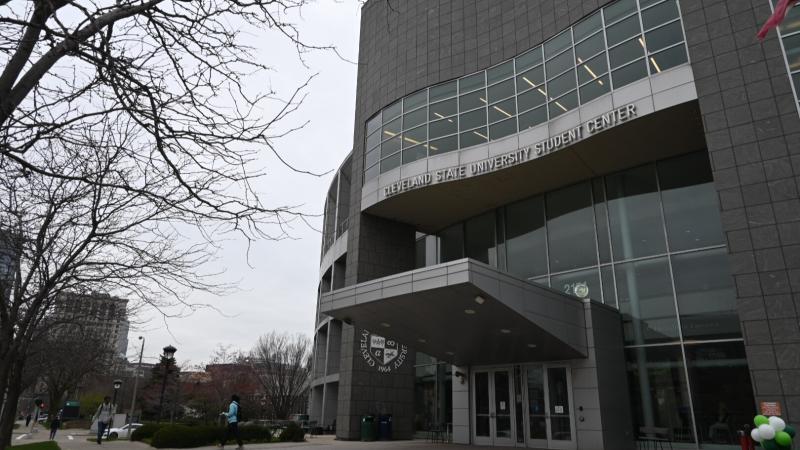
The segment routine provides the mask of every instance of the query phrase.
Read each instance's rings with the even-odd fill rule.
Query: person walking
[[[101,444],[103,434],[110,421],[113,416],[115,407],[110,403],[111,399],[109,396],[105,396],[102,404],[98,408],[91,421],[97,421],[97,444]]]
[[[237,449],[239,450],[243,449],[243,443],[240,437],[238,426],[240,415],[240,408],[239,404],[240,398],[236,395],[232,395],[229,407],[228,412],[222,412],[220,415],[226,416],[227,422],[227,428],[225,434],[219,448],[223,448],[230,437],[235,437],[238,446]]]
[[[28,413],[25,420],[26,420],[25,425],[26,429],[29,425],[32,417],[32,415],[29,411]]]
[[[61,423],[63,409],[59,409],[56,415],[56,417],[51,419],[50,426],[50,435],[49,439],[53,441]]]

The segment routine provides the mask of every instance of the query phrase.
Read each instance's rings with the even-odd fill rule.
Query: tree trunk
[[[20,386],[22,382],[23,361],[16,360],[9,372],[5,401],[3,410],[0,416],[0,450],[4,450],[11,447],[12,434],[16,416],[16,408],[21,392]]]

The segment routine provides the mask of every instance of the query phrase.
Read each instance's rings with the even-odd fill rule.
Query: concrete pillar
[[[470,444],[470,438],[471,434],[470,429],[470,375],[468,367],[461,367],[453,366],[452,387],[452,399],[453,417],[452,422],[453,442],[460,444]]]

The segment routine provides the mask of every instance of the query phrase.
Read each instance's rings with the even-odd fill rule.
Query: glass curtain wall
[[[788,12],[778,31],[780,35],[788,72],[792,83],[796,101],[799,100],[800,92],[800,7],[791,7]],[[777,0],[773,0],[770,3],[774,9]]]
[[[420,159],[502,138],[553,119],[614,89],[688,62],[678,0],[617,0],[540,45],[514,58],[486,70],[415,92],[389,105],[367,121],[365,128],[364,180]]]
[[[423,353],[417,352],[415,368],[414,413],[414,422],[415,432],[419,438],[427,438],[426,434],[431,430],[437,429],[444,430],[452,423],[452,366]]]
[[[622,316],[636,432],[639,436],[665,435],[674,442],[734,445],[736,427],[748,422],[755,410],[735,301],[735,296],[707,151],[699,151],[601,177],[517,202],[452,226],[440,233],[441,262],[470,257],[573,296],[593,299],[618,308]],[[713,381],[724,373],[736,375],[725,377],[725,387]]]

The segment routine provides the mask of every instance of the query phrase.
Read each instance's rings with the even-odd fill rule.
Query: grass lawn
[[[41,442],[19,445],[13,445],[12,448],[16,450],[60,450],[60,448],[55,441],[45,441]]]

